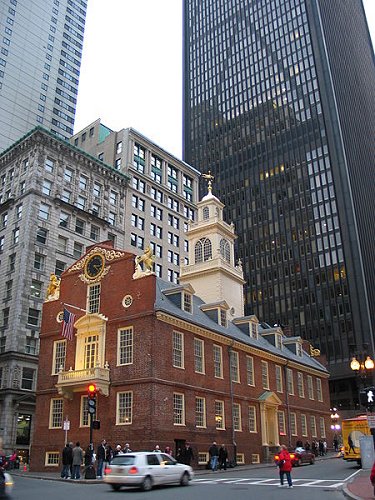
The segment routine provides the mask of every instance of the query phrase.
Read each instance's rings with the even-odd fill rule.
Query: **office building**
[[[71,139],[71,143],[130,177],[125,204],[126,217],[124,219],[125,241],[123,248],[128,251],[137,253],[150,246],[155,257],[155,271],[158,277],[177,284],[180,274],[180,266],[188,263],[188,243],[185,236],[189,223],[196,219],[196,204],[198,200],[198,187],[200,172],[172,155],[132,128],[122,129],[116,132],[103,125],[99,119],[74,135]]]
[[[157,443],[162,450],[168,445],[177,457],[188,441],[194,453],[193,467],[206,468],[209,459],[208,448],[215,439],[226,444],[230,460],[242,464],[270,461],[281,443],[291,446],[299,440],[333,439],[330,427],[328,372],[319,358],[310,355],[311,347],[298,336],[286,337],[281,328],[260,324],[256,316],[243,316],[242,271],[240,263],[235,263],[233,251],[234,227],[223,222],[223,204],[209,192],[198,204],[197,219],[186,234],[189,244],[189,265],[182,267],[180,285],[156,277],[147,263],[143,269],[134,265],[134,255],[106,243],[93,246],[61,275],[61,284],[44,304],[36,411],[36,430],[32,446],[30,466],[32,470],[56,471],[61,469],[61,452],[65,440],[79,440],[85,450],[92,441],[95,451],[103,436],[112,447],[129,442],[132,450],[153,450]],[[71,304],[70,312],[76,315],[71,321],[71,338],[61,337],[62,304]],[[97,388],[93,420],[100,423],[100,430],[90,429],[91,419],[88,409],[88,388],[91,383]],[[69,421],[70,429],[66,437],[63,431],[65,419]],[[225,278],[225,286],[216,286],[221,278]],[[202,290],[201,297],[194,290]]]
[[[0,282],[1,311],[0,316],[0,425],[2,429],[3,447],[8,454],[17,449],[21,458],[27,461],[34,422],[36,378],[38,363],[42,305],[46,297],[51,272],[58,276],[86,251],[86,247],[104,240],[111,240],[120,245],[124,245],[125,239],[124,225],[126,192],[128,177],[41,128],[37,127],[0,155],[0,270],[2,278]],[[100,214],[90,209],[97,202],[100,206]]]
[[[225,219],[234,222],[238,236],[237,255],[241,258],[246,281],[245,292],[246,311],[273,324],[280,325],[309,340],[327,357],[331,376],[331,393],[334,405],[343,408],[359,407],[357,384],[349,365],[353,354],[374,356],[375,272],[373,257],[375,199],[373,195],[375,155],[375,80],[374,57],[362,1],[320,0],[184,0],[184,160],[215,176],[216,192],[226,206]]]
[[[0,153],[36,126],[42,126],[61,138],[69,138],[73,133],[84,34],[87,0],[0,0]]]

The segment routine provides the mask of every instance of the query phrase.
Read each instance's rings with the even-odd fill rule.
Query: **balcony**
[[[75,392],[87,392],[88,383],[94,383],[101,394],[105,396],[109,396],[110,374],[110,370],[107,363],[106,363],[105,367],[96,367],[79,370],[59,371],[56,387],[59,394],[68,399],[72,399]]]

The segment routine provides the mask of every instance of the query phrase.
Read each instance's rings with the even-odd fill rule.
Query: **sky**
[[[182,158],[182,0],[89,0],[87,13],[83,54],[74,133],[78,132],[100,117],[103,124],[115,131],[130,127],[134,128],[159,146],[180,159]],[[374,46],[375,46],[375,0],[363,0]]]

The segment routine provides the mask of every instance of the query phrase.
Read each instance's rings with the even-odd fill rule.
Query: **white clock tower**
[[[212,177],[210,173],[202,175],[208,180],[208,194],[197,204],[198,210],[197,221],[190,223],[189,229],[186,234],[189,245],[189,264],[181,267],[180,283],[190,283],[194,289],[197,296],[201,297],[206,303],[215,303],[225,301],[229,307],[229,316],[239,317],[244,315],[244,307],[243,286],[245,282],[241,262],[235,265],[234,258],[234,242],[236,238],[233,223],[229,225],[223,219],[223,204],[212,193]]]

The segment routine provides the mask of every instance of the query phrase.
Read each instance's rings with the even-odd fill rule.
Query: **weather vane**
[[[208,180],[208,192],[211,193],[212,193],[212,181],[214,180],[214,176],[210,174],[212,173],[211,172],[209,169],[208,174],[202,174],[202,176],[203,178]]]

